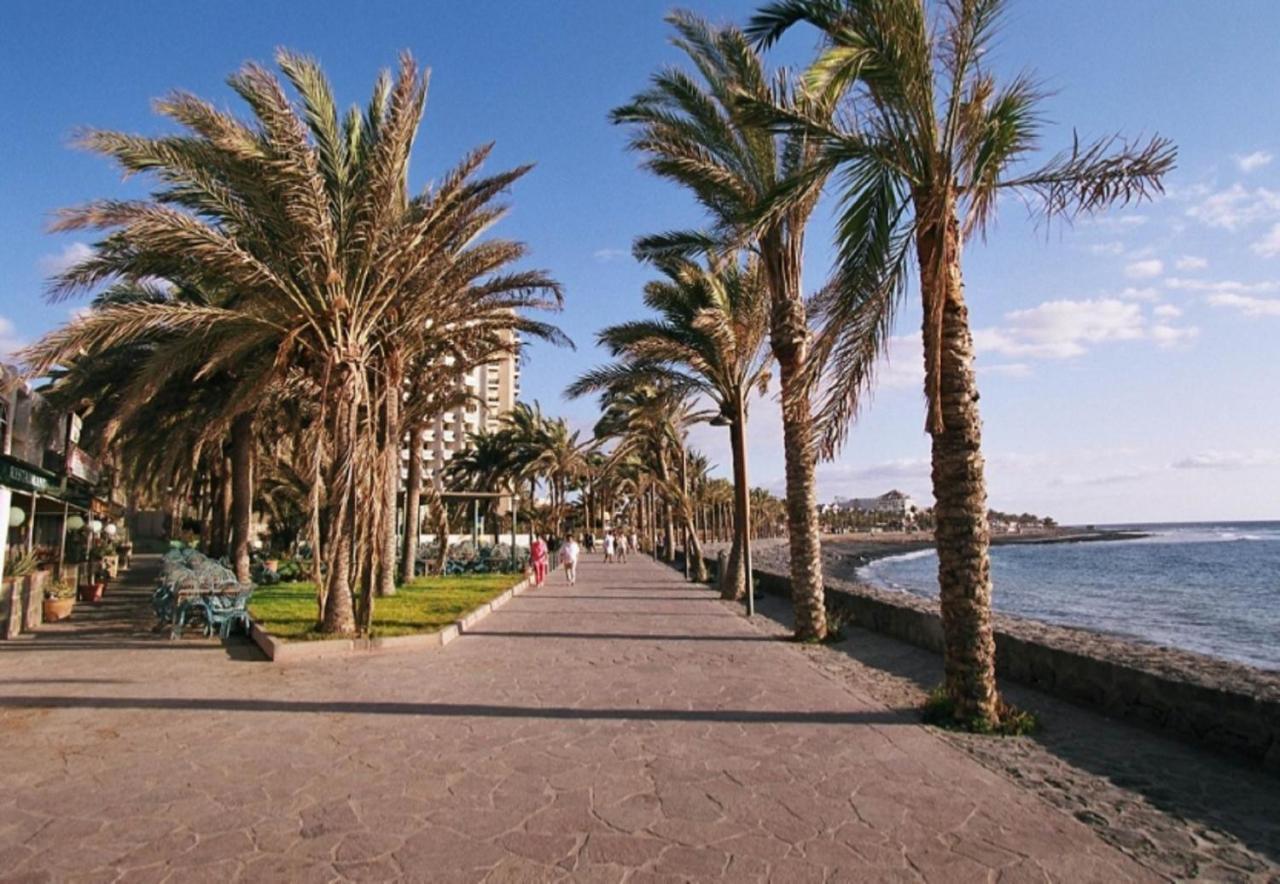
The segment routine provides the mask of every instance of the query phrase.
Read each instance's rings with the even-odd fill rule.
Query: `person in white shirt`
[[[559,550],[559,559],[564,568],[567,581],[570,585],[576,584],[576,566],[580,551],[579,543],[569,534],[565,539]]]
[[[605,533],[604,542],[604,562],[609,563],[614,561],[615,551],[615,538],[613,532],[612,531]]]
[[[620,563],[625,563],[628,551],[628,540],[625,532],[618,533],[616,544],[616,561]]]

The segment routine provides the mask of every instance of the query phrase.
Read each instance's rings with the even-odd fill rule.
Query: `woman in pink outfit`
[[[536,536],[532,539],[530,554],[530,561],[533,569],[535,586],[541,586],[545,579],[549,565],[548,547],[540,536]]]

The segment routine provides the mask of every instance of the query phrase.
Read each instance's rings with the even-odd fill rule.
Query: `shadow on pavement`
[[[226,698],[42,696],[0,696],[0,708],[52,709],[175,710],[220,711],[262,713],[280,712],[309,714],[390,715],[404,716],[669,722],[840,725],[858,724],[915,725],[912,715],[896,709],[859,712],[613,708],[582,708],[383,701],[302,701]]]

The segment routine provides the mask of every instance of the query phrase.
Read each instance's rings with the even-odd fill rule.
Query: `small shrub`
[[[944,686],[940,685],[930,692],[923,707],[922,718],[925,723],[948,729],[981,734],[1004,736],[1020,736],[1038,732],[1041,723],[1035,713],[1017,708],[1000,700],[997,707],[998,723],[993,727],[985,721],[973,719],[962,719],[956,715],[954,704],[946,692]]]

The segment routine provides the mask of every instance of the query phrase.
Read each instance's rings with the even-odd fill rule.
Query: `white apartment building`
[[[866,498],[836,498],[834,505],[835,509],[848,511],[852,510],[901,517],[909,515],[917,506],[914,500],[904,493],[894,489],[878,497]]]
[[[518,356],[505,355],[497,361],[479,366],[464,374],[459,381],[473,398],[460,408],[442,413],[425,431],[423,439],[424,481],[433,481],[442,471],[454,453],[466,447],[468,434],[484,429],[494,431],[498,429],[500,418],[514,407],[520,392]]]

